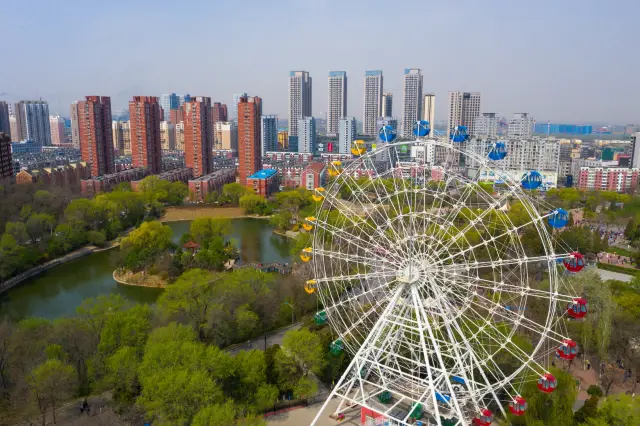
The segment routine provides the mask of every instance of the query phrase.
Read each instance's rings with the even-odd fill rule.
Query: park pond
[[[12,289],[0,295],[0,317],[6,316],[14,320],[34,316],[52,319],[74,315],[78,306],[87,298],[110,294],[119,294],[129,300],[139,303],[154,303],[162,290],[154,288],[137,287],[117,284],[114,280],[112,274],[116,266],[117,249],[112,249],[87,256],[53,268],[18,285]],[[235,241],[240,252],[240,262],[256,262],[265,263],[276,262],[287,263],[291,261],[290,249],[291,241],[273,233],[273,229],[267,220],[259,219],[243,218],[232,220],[232,231],[231,236]],[[190,221],[167,222],[173,231],[173,241],[177,243],[181,235],[189,230]]]

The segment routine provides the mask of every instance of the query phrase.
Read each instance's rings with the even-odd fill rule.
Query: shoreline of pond
[[[217,207],[197,205],[189,205],[185,206],[167,207],[163,216],[159,219],[162,223],[166,223],[186,221],[192,221],[199,218],[215,218],[238,219],[271,219],[270,215],[265,216],[253,215],[249,215],[245,214],[243,209],[239,207]]]

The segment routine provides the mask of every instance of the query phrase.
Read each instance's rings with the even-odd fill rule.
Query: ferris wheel
[[[415,141],[394,142],[395,133],[381,128],[382,147],[331,167],[332,183],[314,192],[318,207],[316,216],[307,218],[304,228],[312,233],[312,245],[301,252],[301,260],[311,262],[313,275],[304,288],[317,295],[321,307],[315,318],[318,324],[328,323],[335,338],[330,349],[335,355],[346,349],[353,359],[313,421],[314,425],[332,399],[339,402],[335,414],[355,405],[362,407],[363,424],[408,425],[418,421],[428,424],[491,425],[494,416],[523,415],[528,407],[521,392],[526,382],[535,381],[540,392],[552,393],[558,382],[548,369],[553,358],[572,359],[577,355],[576,343],[567,336],[566,321],[583,319],[587,312],[587,301],[576,295],[563,278],[564,272],[577,272],[585,265],[581,254],[567,250],[553,237],[554,229],[567,225],[568,213],[561,209],[547,209],[530,192],[540,184],[540,173],[531,170],[519,180],[507,179],[499,191],[488,190],[476,179],[450,169],[413,161],[408,153],[418,149],[451,151],[471,157],[486,170],[496,170],[496,175],[504,175],[494,160],[495,155],[483,156],[465,150],[453,140],[425,139],[424,124],[417,123]],[[523,214],[513,220],[508,213],[509,205],[518,203]],[[534,274],[545,276],[543,287],[531,285]],[[523,335],[530,339],[530,346],[520,344]],[[497,145],[503,159],[505,146]],[[532,246],[538,246],[538,254],[532,254]]]

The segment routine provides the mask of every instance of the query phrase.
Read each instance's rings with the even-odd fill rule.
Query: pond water
[[[76,309],[86,298],[109,294],[120,294],[131,301],[139,303],[154,303],[162,290],[158,289],[121,285],[113,280],[112,273],[116,266],[117,248],[87,256],[51,269],[18,285],[12,289],[0,295],[0,316],[6,316],[14,320],[19,320],[26,317],[35,316],[53,319],[63,316],[70,316],[75,314]],[[240,252],[240,262],[291,262],[290,252],[291,242],[283,237],[273,234],[273,229],[267,220],[245,218],[232,220],[232,236]],[[167,223],[173,229],[173,240],[177,243],[182,234],[188,231],[190,221]]]

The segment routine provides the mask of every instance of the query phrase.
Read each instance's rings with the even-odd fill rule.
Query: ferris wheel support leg
[[[311,426],[315,425],[331,400],[336,396],[338,396],[337,392],[343,385],[349,373],[354,367],[358,365],[357,361],[368,349],[370,342],[378,337],[384,328],[385,320],[388,315],[394,308],[400,296],[403,292],[406,284],[400,284],[396,289],[394,295],[371,331],[352,360],[342,376],[336,385],[332,390],[329,396],[316,415],[311,423]],[[358,378],[358,371],[356,371],[355,376],[350,380],[354,381],[349,385],[349,392]],[[340,403],[341,408],[345,398]]]

